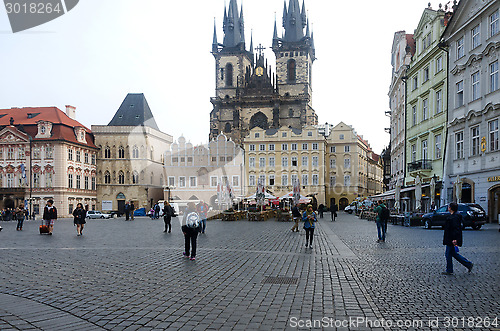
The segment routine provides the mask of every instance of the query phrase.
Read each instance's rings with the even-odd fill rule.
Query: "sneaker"
[[[453,275],[453,273],[447,272],[443,272],[440,274],[445,275]]]
[[[77,236],[81,236],[81,234],[77,233]]]
[[[375,242],[380,243],[382,241],[379,239]]]
[[[52,235],[51,231],[50,233],[49,231],[48,235]]]
[[[190,260],[194,261],[195,259],[195,257],[190,257]]]
[[[308,244],[305,244],[306,249],[308,246]]]
[[[469,273],[472,271],[474,264],[471,262],[469,267],[467,267]]]
[[[185,257],[189,257],[189,254],[186,254],[186,252],[183,252],[183,256]]]

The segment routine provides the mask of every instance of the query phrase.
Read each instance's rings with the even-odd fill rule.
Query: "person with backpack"
[[[195,202],[189,202],[183,216],[181,229],[184,235],[185,239],[185,248],[183,256],[190,259],[190,260],[194,261],[196,256],[197,240],[197,236],[201,229],[201,219],[199,215],[196,210]]]
[[[382,201],[378,204],[378,206],[373,211],[377,214],[376,219],[377,228],[378,234],[378,238],[377,243],[384,242],[385,242],[386,233],[387,229],[387,221],[389,220],[390,216],[390,212],[389,210]]]
[[[167,200],[165,202],[163,210],[163,214],[165,226],[165,228],[164,232],[172,233],[171,232],[171,218],[175,216],[175,212],[172,207]]]

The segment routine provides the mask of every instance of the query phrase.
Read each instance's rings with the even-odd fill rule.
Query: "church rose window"
[[[267,116],[262,113],[263,112],[258,112],[257,114],[253,115],[250,121],[250,129],[254,128],[255,127],[259,127],[263,129],[268,129],[268,121]]]

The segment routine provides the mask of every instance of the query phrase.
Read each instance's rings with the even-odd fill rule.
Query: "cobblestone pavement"
[[[336,222],[330,222],[328,212],[317,227],[313,249],[304,248],[305,233],[291,233],[291,224],[273,221],[255,223],[245,221],[231,222],[209,221],[206,234],[198,237],[199,248],[196,262],[182,258],[183,236],[175,219],[172,233],[163,233],[163,221],[138,218],[130,223],[123,220],[89,220],[82,237],[77,237],[71,219],[56,222],[53,236],[38,235],[38,222],[26,222],[22,232],[15,231],[15,222],[1,222],[4,229],[0,234],[0,281],[0,329],[85,330],[215,329],[232,330],[310,329],[315,320],[317,329],[337,326],[339,330],[390,329],[446,329],[446,318],[457,317],[455,329],[496,329],[491,325],[487,328],[477,319],[472,323],[466,318],[500,318],[500,255],[498,226],[488,225],[479,231],[464,230],[464,247],[459,252],[475,263],[472,274],[455,262],[455,276],[441,276],[445,264],[441,229],[428,230],[389,225],[386,243],[376,244],[376,229],[373,223],[342,213]]]

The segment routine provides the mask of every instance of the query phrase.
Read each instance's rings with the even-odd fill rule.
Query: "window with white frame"
[[[282,157],[282,167],[286,168],[287,166],[288,168],[288,157]]]
[[[481,26],[477,25],[475,27],[471,29],[471,49],[474,49],[480,45],[480,27]]]
[[[81,153],[80,151],[76,151],[76,162],[81,162]]]
[[[84,163],[87,164],[89,163],[89,155],[86,151],[84,154]]]
[[[351,186],[351,176],[349,175],[345,175],[344,178],[344,186]]]
[[[330,146],[330,151],[331,153],[335,153],[336,151],[336,146]]]
[[[312,150],[318,150],[318,143],[312,143]]]
[[[91,179],[91,188],[92,190],[96,190],[96,177],[92,176]]]
[[[348,157],[347,156],[344,160],[344,169],[346,169],[350,168],[351,163],[350,162],[350,158]]]
[[[423,99],[422,104],[422,121],[424,121],[428,119],[429,118],[428,113],[428,99]]]
[[[425,67],[427,68],[424,68],[423,73],[423,82],[427,82],[429,79],[429,67]]]
[[[266,144],[260,144],[259,147],[260,152],[261,151],[265,151],[266,150],[265,145]]]
[[[255,145],[254,144],[250,144],[249,147],[249,151],[255,151]]]
[[[416,90],[418,86],[418,77],[419,76],[415,75],[412,80],[412,90]]]
[[[281,185],[284,186],[288,186],[288,176],[287,174],[283,174],[282,176],[281,174]]]
[[[330,158],[330,168],[334,169],[335,167],[336,169],[336,159],[334,158]]]
[[[179,179],[179,187],[186,187],[186,177],[182,176],[180,176]]]
[[[458,39],[456,43],[456,58],[459,59],[463,57],[464,55],[464,37],[462,37]]]
[[[298,165],[298,161],[297,157],[292,157],[291,160],[291,166],[293,167],[297,167]]]
[[[416,148],[416,144],[412,144],[411,147],[411,160],[412,162],[416,162],[416,152],[417,154]]]
[[[254,175],[250,175],[249,178],[249,186],[255,186],[256,184],[256,176]]]
[[[14,174],[12,173],[8,173],[6,174],[7,180],[7,187],[9,188],[13,188],[14,186]]]
[[[262,185],[265,185],[266,181],[266,175],[264,174],[260,174],[258,180],[259,183],[262,183]]]
[[[490,92],[496,91],[499,87],[498,78],[498,60],[490,64]]]
[[[308,182],[308,174],[303,174],[302,177],[302,182],[301,184],[305,186],[305,185],[309,185]]]
[[[489,16],[489,23],[490,37],[491,37],[498,33],[499,29],[499,10],[497,9],[493,14]]]
[[[84,189],[87,190],[89,189],[89,178],[88,176],[84,176]],[[124,179],[121,179],[121,184],[124,184]]]
[[[287,133],[286,132],[282,132],[282,137],[287,137]]]
[[[175,177],[171,176],[169,176],[168,179],[168,186],[172,186],[171,187],[175,186]]]
[[[440,72],[443,68],[443,58],[444,57],[440,56],[436,59],[436,74]]]
[[[296,182],[297,184],[298,179],[298,175],[296,174],[292,174],[291,177],[291,183],[293,186]]]
[[[51,146],[46,146],[45,149],[45,158],[48,159],[52,159],[53,157],[53,147]]]
[[[73,151],[72,149],[68,149],[68,160],[71,160],[69,161],[73,160]]]
[[[254,137],[257,138],[261,137],[260,136],[260,133],[255,133]]]
[[[259,166],[260,168],[264,168],[266,165],[266,161],[265,157],[260,157],[259,160]]]
[[[480,96],[480,75],[479,71],[472,74],[471,78],[472,92],[472,100],[475,100],[479,98]]]
[[[302,165],[303,167],[307,167],[308,165],[308,157],[306,156],[302,156]]]
[[[428,143],[427,139],[426,139],[421,142],[421,148],[422,146],[421,153],[423,161],[428,159]]]
[[[80,189],[81,187],[81,175],[76,175],[76,189]]]
[[[238,175],[234,175],[233,177],[232,175],[232,186],[235,187],[239,187],[239,177]]]
[[[296,143],[292,143],[291,146],[291,150],[297,150],[297,144]]]
[[[14,147],[8,147],[7,152],[7,159],[12,160],[16,159],[15,158],[15,151]],[[34,149],[37,149],[38,151],[38,156],[40,153],[40,149],[38,147]],[[40,158],[39,156],[37,157],[33,157],[36,159]]]
[[[270,186],[274,186],[275,184],[275,175],[269,175],[269,184]]]
[[[319,157],[317,156],[312,156],[312,166],[314,167],[318,167],[319,165]]]
[[[193,176],[190,176],[189,179],[189,186],[192,187],[197,187],[197,177]]]
[[[460,81],[456,83],[456,107],[460,107],[463,106],[464,102],[463,82],[463,81]]]
[[[217,187],[218,183],[218,177],[216,176],[211,176],[210,179],[210,183],[211,187]]]
[[[442,112],[442,90],[438,90],[437,92],[436,90],[436,111],[435,109],[436,114],[438,114]]]
[[[441,149],[441,143],[442,145],[441,139],[442,141],[441,136],[442,138],[441,134],[439,134],[435,136],[435,158],[437,159],[441,158],[442,154]]]
[[[38,188],[40,187],[40,174],[38,173],[33,173],[33,187]],[[11,187],[10,185],[9,187]]]
[[[344,134],[340,134],[339,137],[340,140],[344,140],[345,137]]]
[[[415,104],[413,107],[412,105],[412,124],[415,125],[417,124],[417,108]]]
[[[275,157],[269,157],[269,166],[271,167],[275,167]]]
[[[308,144],[307,143],[303,143],[302,146],[302,150],[307,150],[308,148]]]
[[[275,149],[275,145],[273,144],[269,144],[269,151],[274,151]]]
[[[255,157],[249,157],[249,166],[250,168],[254,168],[255,166]]]
[[[73,174],[68,174],[68,188],[73,188]],[[105,174],[105,183],[108,184],[110,183],[110,176],[108,171],[107,173],[106,172],[107,176]]]
[[[496,119],[489,122],[488,121],[489,135],[489,146],[490,146],[489,150],[492,151],[498,151],[499,149],[499,130],[498,119]]]
[[[336,185],[336,176],[330,176],[330,186],[332,187]]]
[[[476,126],[471,128],[471,154],[472,156],[479,155],[480,151],[480,143],[479,130],[479,126]]]
[[[312,174],[312,185],[319,185],[319,175],[317,174]]]
[[[455,155],[456,159],[460,159],[464,158],[464,136],[463,131],[460,131],[455,133]]]
[[[288,149],[288,144],[282,144],[282,151],[287,151]]]
[[[313,134],[311,131],[308,131],[307,134],[307,136],[311,137]]]
[[[348,145],[344,146],[344,152],[348,153],[349,151],[350,153],[350,147],[351,146]]]
[[[47,172],[45,175],[45,187],[50,188],[54,187],[53,186],[53,174],[51,172]]]

